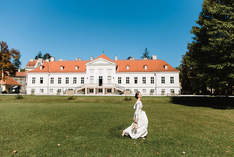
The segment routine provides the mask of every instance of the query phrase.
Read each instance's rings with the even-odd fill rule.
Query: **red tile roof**
[[[25,77],[27,74],[27,72],[16,72],[16,75],[14,76],[19,77]]]
[[[31,61],[30,61],[25,65],[28,66],[35,66],[35,65],[37,61],[35,60]]]
[[[51,62],[44,62],[43,65],[40,66],[28,72],[31,72],[29,73],[34,72],[47,72],[56,73],[61,72],[65,73],[74,72],[85,72],[86,70],[86,63],[90,61],[53,61]],[[76,68],[77,66],[77,70]],[[62,68],[64,69],[61,69]]]
[[[114,61],[112,60],[103,53],[104,54],[102,54],[95,59],[102,58],[112,62]]]
[[[162,60],[158,60],[159,59],[155,60],[119,60],[113,61],[118,65],[117,70],[117,72],[159,72],[174,71],[178,71],[166,62]],[[164,67],[166,64],[167,68],[167,69]],[[127,68],[128,65],[128,70]]]
[[[0,80],[0,84],[13,85],[21,85],[19,83],[9,76],[7,76],[6,75],[5,80]]]
[[[150,60],[112,60],[109,58],[104,54],[103,54],[94,59],[102,58],[115,63],[117,64],[117,72],[164,72],[168,71],[169,72],[173,71],[177,72],[178,71],[166,62],[162,60],[157,60],[159,59],[154,60],[148,59]],[[85,72],[86,70],[86,63],[92,61],[90,60],[81,61],[75,60],[77,61],[55,61],[49,62],[45,61],[42,66],[40,66],[28,72],[46,72],[57,73],[61,72],[65,73],[74,72]],[[76,66],[78,66],[78,70],[77,71]],[[167,68],[164,68],[166,64]],[[129,69],[126,68],[128,65]],[[143,67],[146,66],[146,68]]]

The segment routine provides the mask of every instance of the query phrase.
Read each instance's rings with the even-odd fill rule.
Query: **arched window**
[[[79,66],[75,66],[75,70],[79,70]]]
[[[148,66],[146,65],[143,66],[144,70],[147,70]]]

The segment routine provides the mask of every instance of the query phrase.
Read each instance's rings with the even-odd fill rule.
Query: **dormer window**
[[[60,70],[64,70],[64,66],[60,66]]]
[[[143,66],[144,70],[147,70],[148,66],[147,68],[147,65],[145,65]]]
[[[43,70],[44,68],[44,66],[42,65],[40,65],[40,70]]]
[[[130,66],[128,64],[126,67],[126,70],[129,70],[130,68]]]
[[[75,70],[79,70],[79,66],[75,66]]]
[[[163,66],[166,71],[168,69],[168,65],[165,65]]]

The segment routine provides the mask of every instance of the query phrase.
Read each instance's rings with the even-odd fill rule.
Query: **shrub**
[[[124,99],[124,101],[131,101],[133,99],[130,97],[125,96]]]
[[[74,100],[76,98],[74,96],[70,96],[66,99],[69,100]]]
[[[23,96],[18,94],[18,95],[15,96],[16,99],[23,99],[24,97]]]

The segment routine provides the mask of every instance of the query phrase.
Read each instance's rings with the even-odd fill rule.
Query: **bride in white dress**
[[[147,129],[148,127],[148,119],[145,112],[142,109],[143,105],[141,101],[142,96],[140,92],[138,91],[135,95],[135,97],[137,100],[135,104],[134,105],[135,112],[134,115],[134,122],[127,128],[122,132],[122,136],[129,136],[133,139],[142,138],[146,137],[146,136],[148,133]]]

